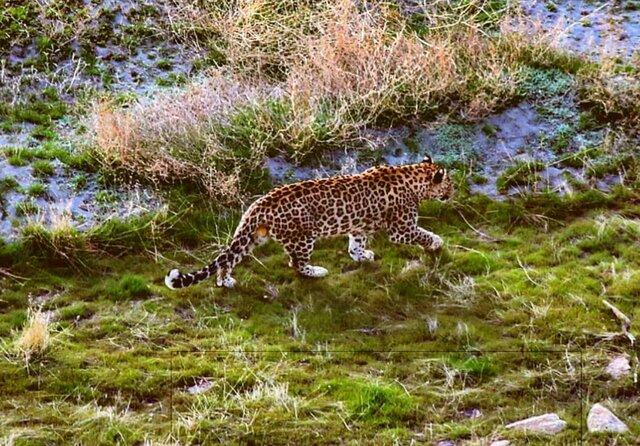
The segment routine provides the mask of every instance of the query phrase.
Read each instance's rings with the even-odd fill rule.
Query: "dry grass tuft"
[[[15,344],[15,346],[20,355],[24,357],[26,363],[28,364],[33,355],[41,353],[45,351],[49,345],[50,341],[49,320],[40,310],[29,309],[27,321],[20,335]]]
[[[310,100],[338,100],[347,104],[350,112],[366,123],[375,123],[387,120],[429,115],[443,109],[453,109],[470,118],[476,118],[494,109],[499,103],[495,98],[509,97],[515,93],[515,79],[510,71],[514,70],[500,54],[498,41],[487,38],[478,26],[471,24],[421,36],[397,18],[393,11],[383,7],[362,11],[350,1],[338,1],[318,23],[319,33],[305,39],[304,52],[292,68],[287,84],[292,94]]]
[[[92,126],[94,135],[93,146],[97,150],[99,160],[108,168],[120,168],[156,181],[192,181],[198,183],[212,195],[223,197],[237,196],[239,184],[237,168],[228,169],[228,160],[233,160],[233,156],[222,146],[216,129],[225,122],[231,113],[239,107],[257,101],[264,96],[263,89],[243,83],[221,71],[212,71],[209,77],[188,86],[185,90],[160,93],[152,100],[136,102],[130,109],[117,109],[113,103],[106,102],[96,104],[92,116]]]

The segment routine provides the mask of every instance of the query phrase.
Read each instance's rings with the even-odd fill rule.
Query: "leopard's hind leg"
[[[308,277],[322,277],[328,274],[328,270],[319,266],[314,266],[309,264],[311,254],[314,246],[315,238],[310,236],[287,240],[282,242],[284,248],[290,258],[289,266],[293,267],[302,275]]]
[[[375,257],[373,251],[366,249],[367,236],[364,234],[349,234],[349,243],[348,252],[352,259],[358,262],[373,261]]]

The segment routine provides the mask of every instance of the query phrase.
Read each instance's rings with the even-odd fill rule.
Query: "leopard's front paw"
[[[436,235],[432,235],[432,241],[427,250],[431,251],[435,251],[439,249],[443,246],[443,240],[440,236]]]

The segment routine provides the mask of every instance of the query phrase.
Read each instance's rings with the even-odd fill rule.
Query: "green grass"
[[[497,180],[496,186],[499,192],[504,193],[508,191],[511,187],[518,186],[533,186],[540,178],[539,172],[543,170],[545,167],[544,163],[537,161],[518,161],[511,166],[505,169],[500,175]]]
[[[125,300],[135,298],[144,298],[150,295],[151,293],[149,286],[147,283],[145,278],[137,275],[129,274],[125,274],[119,281],[108,286],[106,290],[107,295],[113,300],[117,301],[120,300]]]
[[[15,212],[17,216],[28,216],[37,214],[40,210],[38,206],[35,202],[29,200],[25,200],[20,202],[16,206]]]
[[[113,191],[105,190],[101,190],[96,193],[95,197],[95,201],[98,203],[105,204],[113,203],[117,200],[117,196],[116,195]],[[82,180],[78,180],[81,182],[82,184]],[[86,184],[86,179],[85,182]]]
[[[34,182],[29,185],[26,191],[27,195],[31,196],[32,197],[42,197],[47,195],[48,189],[46,185],[46,184],[39,182]]]
[[[78,174],[72,179],[70,183],[72,188],[74,191],[78,191],[84,189],[87,185],[87,176],[84,174]]]
[[[13,190],[15,190],[18,188],[19,184],[15,178],[16,177],[10,176],[6,176],[0,179],[0,192],[5,192]]]
[[[633,319],[631,330],[637,332],[640,258],[633,245],[640,232],[634,216],[639,215],[637,191],[620,189],[608,197],[586,193],[562,199],[526,197],[507,203],[461,196],[456,203],[426,203],[421,209],[421,224],[442,235],[448,245],[442,253],[427,256],[415,247],[391,245],[381,233],[370,240],[377,261],[358,265],[347,256],[344,237],[319,241],[312,262],[329,268],[331,275],[319,280],[302,279],[289,268],[281,248],[272,242],[260,247],[234,271],[239,284],[234,290],[217,289],[211,280],[181,291],[167,290],[162,276],[177,263],[184,271],[201,266],[216,254],[209,246],[225,242],[239,220],[237,212],[225,218],[196,202],[159,231],[159,222],[122,223],[83,234],[70,230],[49,231],[30,225],[19,244],[0,246],[0,264],[29,281],[1,277],[0,332],[7,340],[9,360],[0,364],[5,396],[0,406],[6,415],[0,434],[21,427],[17,438],[70,440],[134,443],[145,438],[162,439],[170,435],[186,443],[252,443],[363,442],[385,445],[418,437],[426,441],[486,439],[497,430],[502,438],[525,442],[523,435],[503,430],[504,423],[553,410],[569,423],[567,431],[550,438],[528,437],[528,444],[572,444],[578,441],[580,417],[579,358],[584,356],[583,384],[591,402],[614,397],[613,409],[632,429],[618,440],[627,445],[640,433],[632,380],[613,383],[601,374],[608,357],[630,349],[623,338],[604,341],[597,334],[619,330],[619,323],[601,301],[607,298]],[[11,352],[11,343],[25,320],[29,299],[42,297],[45,309],[55,315],[53,344],[27,369]],[[204,379],[211,383],[206,392],[192,395],[187,389]],[[47,430],[23,421],[27,413],[30,420],[49,419]],[[464,418],[464,410],[480,409],[481,419]],[[599,437],[587,436],[585,444],[599,444]],[[416,259],[422,264],[407,270],[405,265]],[[533,353],[538,350],[555,350],[559,353]]]
[[[32,171],[34,176],[42,178],[44,177],[48,177],[54,174],[55,170],[54,166],[49,161],[45,160],[38,160],[32,163]]]

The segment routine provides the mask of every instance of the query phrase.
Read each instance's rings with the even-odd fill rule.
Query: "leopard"
[[[345,175],[302,181],[277,187],[251,204],[243,214],[230,242],[209,265],[189,274],[173,268],[165,277],[165,284],[172,289],[188,287],[216,275],[216,286],[231,288],[237,283],[231,272],[255,247],[271,239],[281,244],[289,258],[289,264],[303,277],[318,278],[327,275],[328,269],[309,263],[316,240],[327,237],[348,236],[348,253],[355,262],[372,262],[375,254],[367,248],[368,236],[384,230],[393,244],[417,245],[429,252],[438,251],[443,245],[443,238],[417,225],[419,204],[426,200],[448,200],[454,194],[454,183],[446,169],[436,163],[428,156],[418,163],[391,166],[387,165],[375,166],[357,174]]]

